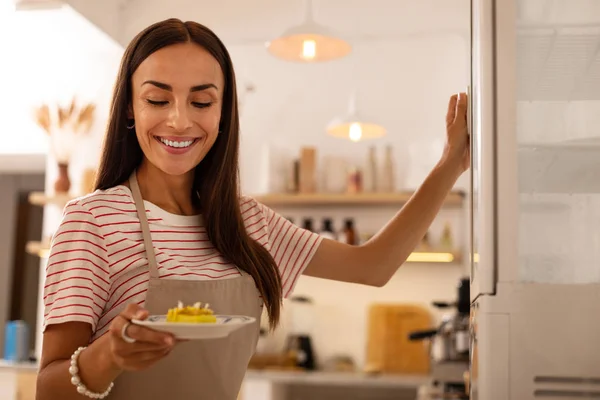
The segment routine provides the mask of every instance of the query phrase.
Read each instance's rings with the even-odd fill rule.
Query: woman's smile
[[[153,136],[160,144],[163,149],[169,153],[179,155],[184,154],[188,152],[200,142],[202,138],[185,137],[169,136]]]

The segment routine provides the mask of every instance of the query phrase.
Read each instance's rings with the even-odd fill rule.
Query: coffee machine
[[[293,358],[296,367],[305,370],[315,370],[317,366],[313,347],[311,334],[313,322],[313,300],[304,296],[294,296],[290,299],[291,313],[291,327],[290,325],[285,348],[285,352]]]
[[[431,370],[430,399],[444,398],[461,399],[469,399],[465,386],[465,375],[469,369],[469,350],[470,278],[462,278],[459,282],[457,289],[457,296],[455,302],[444,302],[438,301],[431,303],[434,307],[442,309],[451,309],[451,313],[444,316],[440,325],[434,329],[412,332],[409,336],[409,340],[427,340],[430,346]]]

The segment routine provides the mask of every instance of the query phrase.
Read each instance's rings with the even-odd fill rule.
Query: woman
[[[469,166],[465,94],[451,97],[447,118],[447,144],[441,160],[412,198],[384,229],[363,246],[351,246],[322,238],[297,227],[253,199],[238,195],[238,162],[239,128],[235,78],[231,60],[223,44],[209,29],[198,24],[171,19],[152,25],[138,35],[125,51],[114,94],[96,191],[67,205],[61,225],[54,236],[47,267],[43,348],[38,383],[38,400],[102,398],[110,393],[110,399],[235,399],[258,337],[258,323],[239,330],[224,339],[179,342],[169,335],[129,323],[132,319],[165,312],[180,300],[186,303],[209,302],[216,313],[243,314],[259,318],[264,303],[272,328],[278,324],[281,300],[291,293],[299,274],[375,286],[383,286],[421,240],[457,179]]]

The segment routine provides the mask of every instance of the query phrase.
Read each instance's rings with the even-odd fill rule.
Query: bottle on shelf
[[[315,147],[302,147],[300,152],[299,169],[299,193],[312,193],[316,192],[316,153],[317,151]]]
[[[440,240],[439,245],[440,249],[446,251],[450,252],[453,250],[454,246],[453,240],[450,223],[446,223],[443,230]]]
[[[340,241],[347,244],[354,245],[358,245],[358,236],[354,225],[354,221],[351,217],[344,220],[344,227],[340,235]]]
[[[288,193],[297,193],[299,189],[299,181],[300,167],[299,160],[295,159],[291,164],[289,170],[286,185],[286,189]]]
[[[322,236],[329,239],[336,240],[336,236],[333,227],[332,219],[330,218],[324,218],[322,222],[322,228],[320,232],[319,232],[321,236]]]
[[[390,193],[395,191],[395,178],[394,169],[393,150],[391,145],[387,145],[385,151],[379,185],[378,187],[380,192]]]
[[[312,218],[304,218],[302,224],[302,228],[311,232],[315,232]]]
[[[368,151],[368,154],[363,174],[363,191],[368,193],[376,191],[377,187],[377,163],[376,158],[375,147],[371,146]]]
[[[348,172],[347,183],[347,193],[352,194],[360,193],[362,190],[362,174],[359,168],[355,167],[351,167]]]

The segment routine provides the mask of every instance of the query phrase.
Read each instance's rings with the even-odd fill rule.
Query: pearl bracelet
[[[77,392],[89,398],[96,399],[103,399],[108,396],[114,385],[115,384],[111,382],[108,388],[105,392],[101,393],[97,393],[89,391],[86,386],[82,383],[80,378],[78,374],[79,370],[78,364],[78,360],[80,353],[87,347],[80,347],[72,354],[69,370],[71,377],[71,383],[76,386]]]

